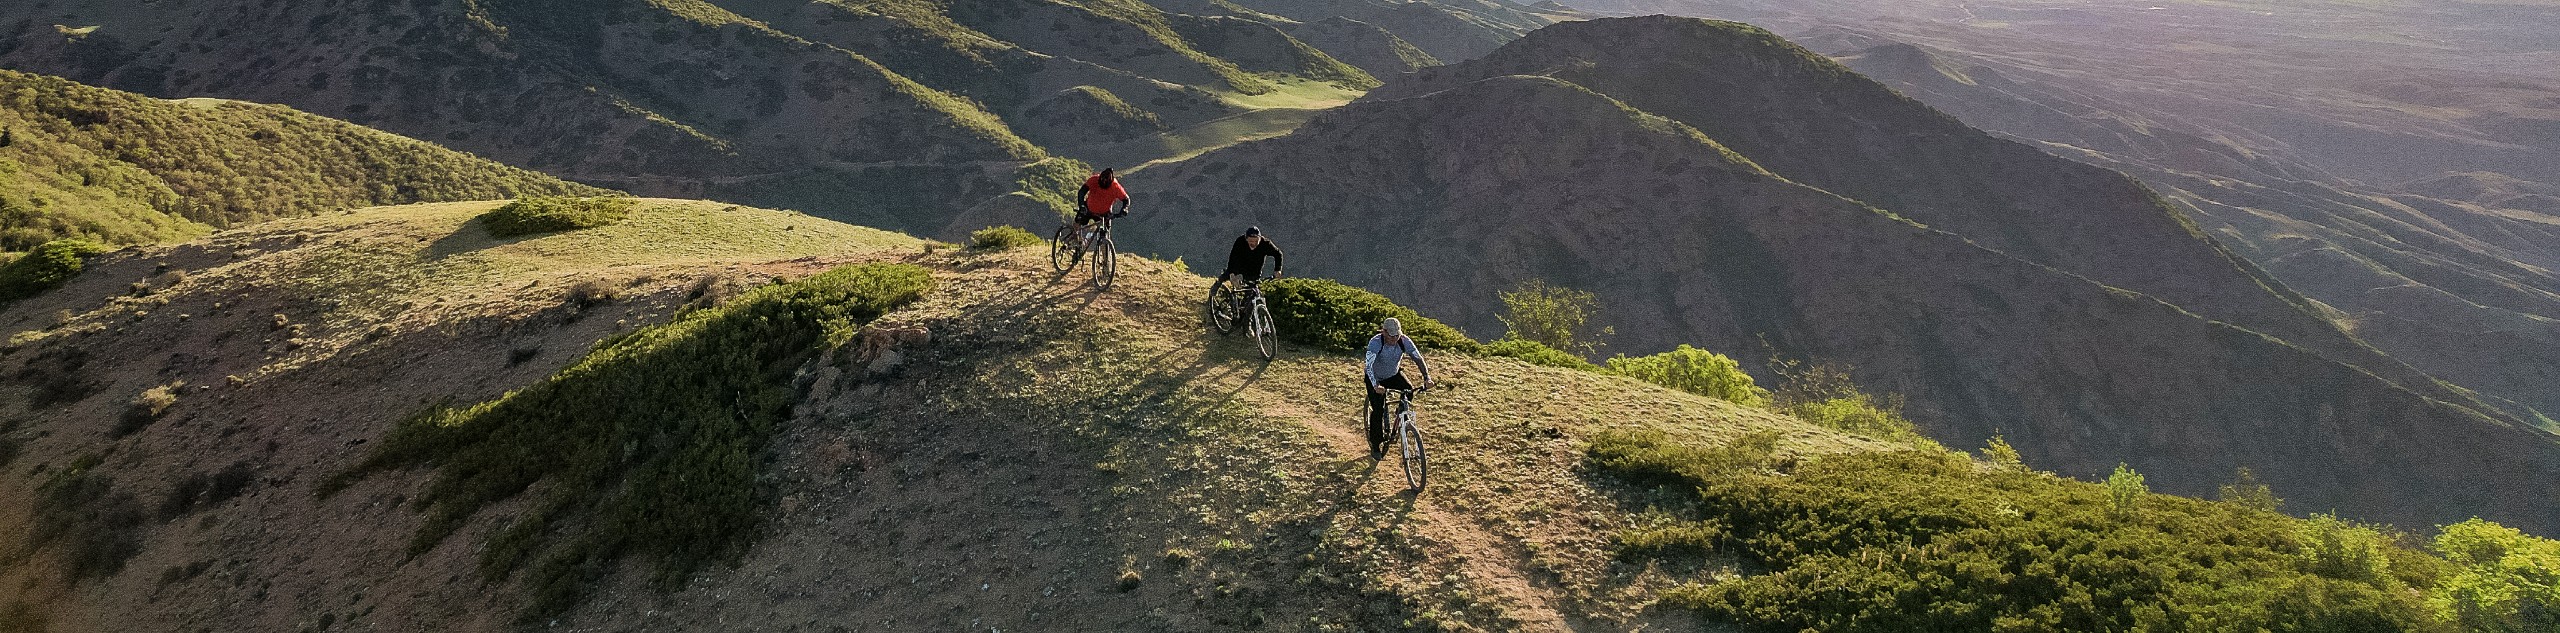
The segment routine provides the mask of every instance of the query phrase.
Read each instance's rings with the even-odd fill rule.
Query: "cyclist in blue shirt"
[[[1416,388],[1401,373],[1401,363],[1404,357],[1411,357],[1423,373],[1422,388],[1427,389],[1432,384],[1429,367],[1412,339],[1405,335],[1398,319],[1390,317],[1381,322],[1380,332],[1367,341],[1364,363],[1364,381],[1368,388],[1368,413],[1367,436],[1373,455],[1380,454],[1387,437],[1387,411],[1386,398],[1388,390],[1407,390]]]

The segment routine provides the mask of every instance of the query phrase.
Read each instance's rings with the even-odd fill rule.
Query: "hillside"
[[[2552,208],[2530,191],[2559,176],[2560,64],[2543,33],[2526,25],[2551,23],[2560,12],[2546,3],[2377,1],[2292,3],[2176,1],[2139,6],[2063,0],[1930,1],[1586,0],[1579,5],[1603,11],[1662,12],[1746,21],[1771,28],[1967,123],[2061,156],[2133,175],[2186,209],[2203,228],[2286,286],[2339,311],[2342,325],[2395,358],[2488,398],[2521,418],[2545,418],[2560,404],[2560,365],[2551,240]],[[2475,175],[2513,193],[2469,196]]]
[[[2208,230],[2291,288],[2343,312],[2359,337],[2426,372],[2510,403],[2518,413],[2549,412],[2560,406],[2560,358],[2551,352],[2560,338],[2560,279],[2553,276],[2556,219],[2543,203],[2550,187],[2493,173],[2450,174],[2395,188],[2348,181],[2315,167],[2297,152],[2264,149],[2283,145],[2276,139],[2217,131],[2162,111],[2071,88],[2032,70],[1938,52],[1845,29],[1831,29],[1816,40],[1842,50],[1842,62],[1980,127],[2041,144],[2055,155],[2122,170],[2147,182],[2188,207]]]
[[[214,1],[71,0],[0,7],[0,65],[165,98],[210,97],[274,103],[443,144],[512,165],[607,188],[805,210],[837,219],[952,238],[967,229],[942,224],[950,215],[986,205],[1020,206],[1012,191],[1055,189],[1046,157],[1154,160],[1186,147],[1277,133],[1376,84],[1373,72],[1401,72],[1482,52],[1551,18],[1501,3],[1367,0],[1249,3],[1112,0],[1015,0],[955,3],[936,0],[642,0],[425,3],[362,11],[311,0],[267,4],[248,11]]]
[[[48,240],[77,237],[112,244],[184,240],[217,228],[363,206],[553,194],[595,194],[604,192],[416,141],[277,106],[213,100],[166,101],[40,76],[0,69],[0,158],[9,166],[0,183],[0,252],[28,250]]]
[[[2466,570],[2352,525],[2295,520],[2237,505],[2138,494],[2119,506],[2103,488],[1814,426],[1794,418],[1607,375],[1436,352],[1443,388],[1423,401],[1437,467],[1426,493],[1404,493],[1394,466],[1360,456],[1345,355],[1295,346],[1269,364],[1198,326],[1195,302],[1207,280],[1134,257],[1110,293],[1048,271],[1039,251],[963,251],[795,214],[646,199],[623,223],[498,241],[472,220],[496,203],[421,205],[270,223],[185,244],[103,254],[72,284],[0,313],[7,330],[6,477],[0,477],[0,534],[9,535],[0,580],[25,589],[0,609],[0,623],[43,630],[425,626],[446,630],[503,630],[527,615],[573,629],[878,626],[883,628],[1666,630],[1717,622],[1854,631],[1986,626],[1999,613],[2039,622],[2303,622],[2360,618],[2414,630],[2433,625],[2416,600]],[[1874,513],[1933,512],[1989,552],[2041,546],[2021,534],[2106,546],[2104,556],[2183,574],[2156,586],[2041,567],[2014,572],[2109,596],[2103,604],[1959,587],[1913,599],[1986,605],[1974,613],[1786,607],[1812,590],[1889,592],[1934,565],[1973,565],[1957,552],[1911,548],[1917,534],[1859,528],[1795,555],[1766,548],[1813,531],[1754,518],[1789,503],[1813,503],[1794,520],[1872,526]],[[455,419],[463,433],[508,434],[496,411],[599,387],[615,401],[528,413],[612,420],[627,410],[659,411],[640,428],[549,427],[530,488],[447,488],[495,472],[465,465],[521,448],[454,436],[418,467],[365,468],[420,446],[418,420]],[[772,339],[727,339],[732,327],[792,328],[794,304],[842,316],[807,352],[770,356],[739,400],[715,399],[707,411],[772,427],[688,427],[698,382],[614,392],[615,381],[686,368],[685,354],[778,353]],[[694,544],[733,549],[684,568],[662,539],[713,526],[686,494],[729,493],[749,525]],[[793,303],[862,274],[927,283],[910,303],[870,304],[856,283],[848,303]],[[623,461],[599,487],[549,464],[579,460],[592,440]],[[655,479],[667,466],[741,474],[741,489]],[[2299,590],[2328,596],[2319,606],[2276,600],[2240,609],[2216,597]],[[665,532],[615,537],[621,511],[650,512]],[[458,499],[475,499],[449,533],[428,531]],[[667,459],[744,445],[738,462]],[[2225,533],[2230,546],[2198,550],[2177,537]],[[543,512],[557,498],[618,500]],[[1903,495],[1865,496],[1874,485],[1910,486]],[[1857,569],[1852,584],[1805,582]],[[125,280],[148,277],[151,292],[132,297]]]
[[[1392,85],[1276,139],[1248,143],[1140,172],[1135,178],[1172,185],[1166,198],[1199,214],[1134,216],[1124,224],[1132,249],[1209,262],[1238,226],[1260,225],[1293,251],[1325,253],[1295,265],[1293,273],[1342,278],[1442,316],[1484,337],[1500,331],[1495,294],[1533,277],[1597,293],[1600,320],[1617,328],[1610,350],[1641,355],[1682,343],[1747,352],[1744,364],[1757,370],[1770,354],[1850,363],[1863,383],[1909,396],[1916,415],[1941,439],[1963,446],[2006,433],[2037,467],[2089,477],[2127,461],[2170,490],[2200,495],[2245,466],[2316,507],[2403,524],[2439,523],[2477,514],[2544,529],[2560,523],[2545,491],[2528,484],[2560,467],[2560,445],[2548,435],[2461,404],[2430,383],[2410,383],[2329,357],[2321,350],[2215,319],[2212,305],[2194,307],[1996,248],[2002,236],[1980,237],[1926,221],[1787,178],[1735,144],[1562,78],[1610,73],[1612,67],[1555,60],[1556,76],[1496,76],[1429,92]],[[2196,277],[2153,276],[2169,292],[2262,293],[2255,305],[2285,307],[2284,299],[2174,223],[2176,216],[2120,178],[2110,180],[2145,217],[2086,216],[2080,222],[2162,227],[2146,272],[2188,270]],[[1567,24],[1648,32],[1676,19]],[[2021,149],[2023,169],[2086,169]],[[2254,315],[2320,334],[2308,313]],[[1755,38],[1749,30],[1700,22],[1697,31]],[[2054,238],[2019,227],[2010,244]],[[2206,260],[2171,259],[2182,248]],[[1536,46],[1549,29],[1515,45]]]

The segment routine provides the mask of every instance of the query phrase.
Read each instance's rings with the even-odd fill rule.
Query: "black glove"
[[[1129,213],[1125,210],[1122,210],[1111,213],[1110,217],[1114,219],[1125,217]]]

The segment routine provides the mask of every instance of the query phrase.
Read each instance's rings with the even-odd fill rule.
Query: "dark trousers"
[[[1386,393],[1371,392],[1367,395],[1368,401],[1368,440],[1373,445],[1388,440],[1387,425],[1389,413]],[[1378,381],[1381,387],[1388,390],[1412,389],[1414,387],[1399,373]]]

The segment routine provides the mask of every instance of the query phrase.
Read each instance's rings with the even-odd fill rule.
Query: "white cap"
[[[1400,337],[1404,335],[1400,322],[1397,318],[1389,317],[1384,320],[1381,324],[1381,328],[1385,334]]]

